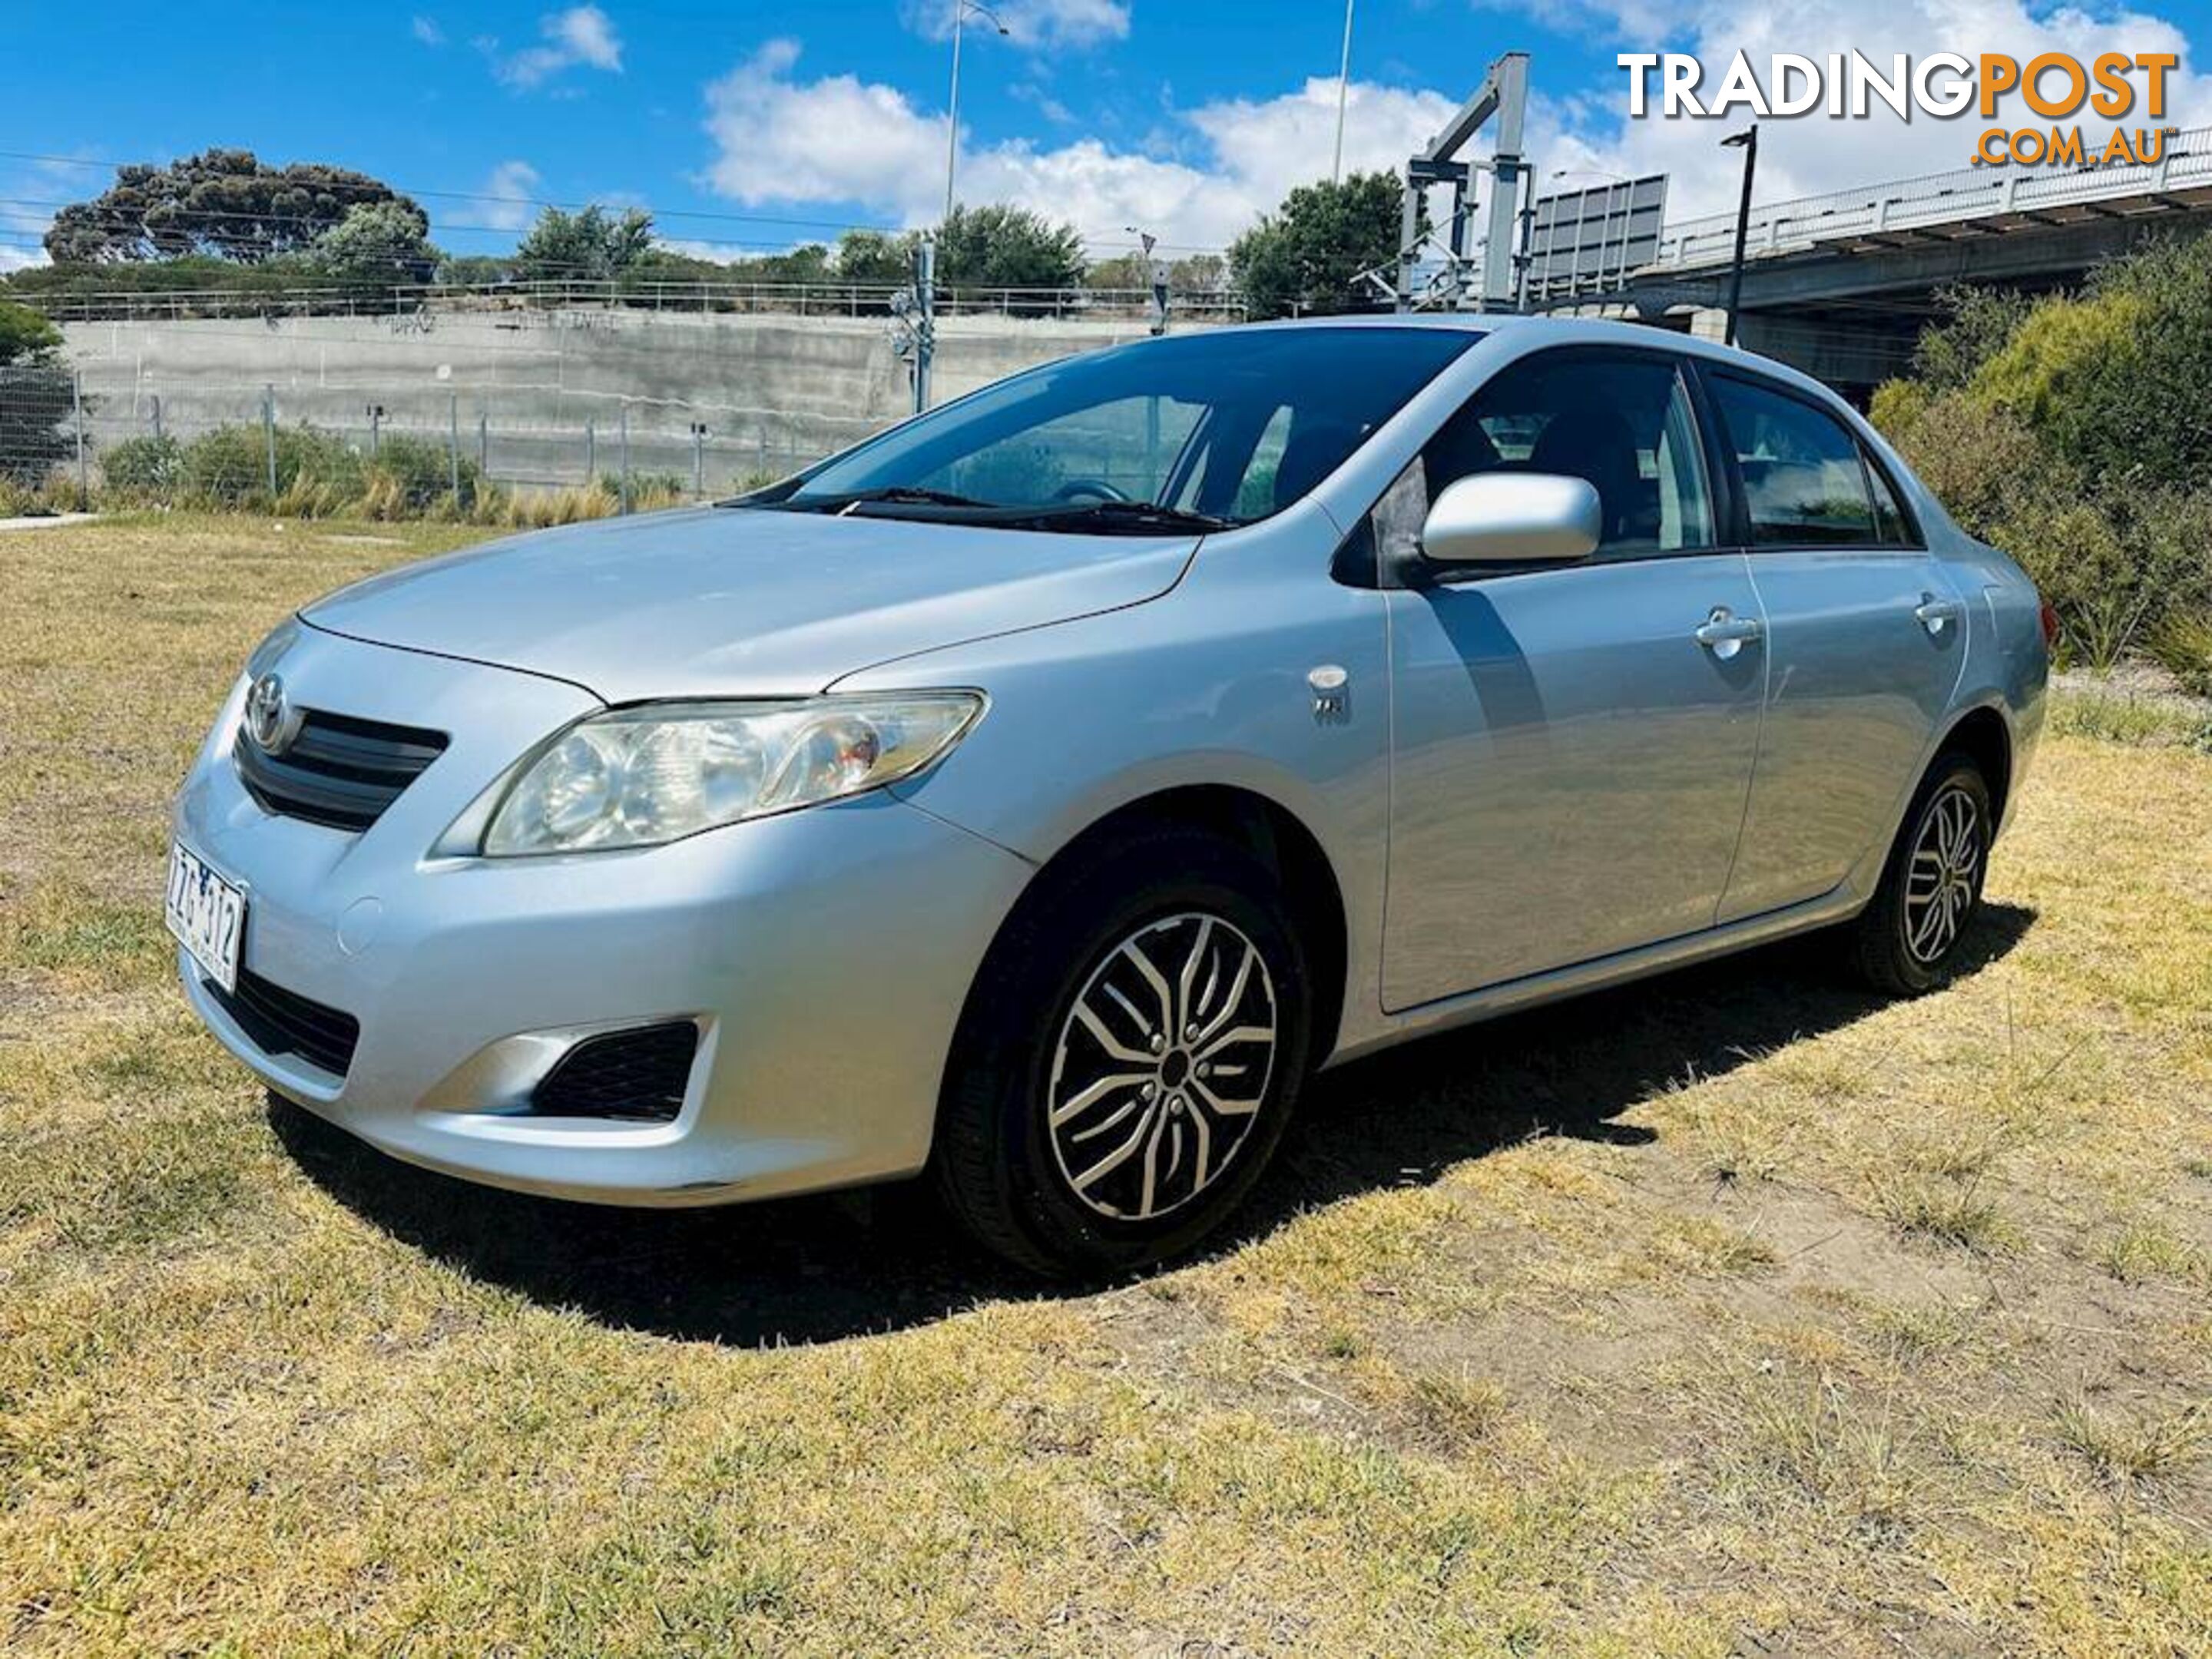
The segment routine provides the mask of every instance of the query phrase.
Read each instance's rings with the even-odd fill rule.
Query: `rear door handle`
[[[1949,625],[1963,617],[1965,610],[1963,601],[1939,599],[1929,593],[1923,593],[1914,612],[1916,617],[1931,636],[1940,638]]]
[[[1715,606],[1707,621],[1693,630],[1695,639],[1723,660],[1734,657],[1745,644],[1757,641],[1764,636],[1764,623],[1757,617],[1735,616],[1727,606]]]

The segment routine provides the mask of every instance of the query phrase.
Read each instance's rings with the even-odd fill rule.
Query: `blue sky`
[[[46,204],[96,192],[105,172],[75,163],[171,158],[214,143],[252,148],[270,161],[321,159],[368,171],[418,195],[442,245],[461,252],[504,248],[540,200],[648,204],[665,236],[731,253],[787,246],[854,224],[927,223],[942,198],[950,0],[833,0],[807,6],[607,0],[575,7],[491,3],[174,6],[111,0],[94,27],[61,6],[24,7],[10,21],[11,60],[0,81],[0,267],[33,258]],[[1140,222],[1178,248],[1218,248],[1291,185],[1328,171],[1343,6],[1334,0],[1002,0],[1007,37],[970,15],[962,90],[963,200],[1016,199],[1076,223],[1102,252],[1129,241],[1123,226]],[[1732,51],[2006,52],[2176,50],[2184,55],[2168,120],[2212,122],[2200,46],[2212,34],[2212,0],[2080,9],[2002,0],[1358,0],[1346,155],[1351,166],[1395,166],[1425,140],[1500,51],[1533,53],[1531,149],[1541,170],[1669,171],[1678,212],[1725,206],[1735,162],[1714,145],[1723,126],[1627,120],[1620,50],[1695,50],[1718,72]],[[1765,198],[1963,165],[1971,131],[1926,121],[1777,124],[1764,140]]]

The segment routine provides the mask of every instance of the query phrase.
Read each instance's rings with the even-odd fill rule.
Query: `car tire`
[[[1912,799],[1885,866],[1875,896],[1850,929],[1852,958],[1858,975],[1878,990],[1897,996],[1916,996],[1942,985],[1955,969],[1960,946],[1979,905],[1995,824],[1989,786],[1976,762],[1964,754],[1947,751],[1934,763]]]
[[[1308,1069],[1312,1000],[1308,961],[1267,866],[1238,844],[1200,831],[1168,827],[1101,842],[1048,871],[1002,930],[971,990],[948,1066],[931,1166],[949,1210],[978,1243],[1019,1267],[1054,1278],[1118,1273],[1183,1254],[1237,1208],[1276,1148]]]

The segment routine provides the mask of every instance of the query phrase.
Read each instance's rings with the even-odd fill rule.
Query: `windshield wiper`
[[[1092,525],[1137,532],[1151,529],[1216,532],[1238,527],[1236,520],[1159,503],[1130,500],[1105,500],[1036,509],[1024,514],[1023,521],[1064,527]]]
[[[874,503],[926,505],[970,509],[992,510],[999,505],[950,492],[915,485],[893,485],[854,491],[814,497],[793,496],[779,504],[793,509],[840,514]]]

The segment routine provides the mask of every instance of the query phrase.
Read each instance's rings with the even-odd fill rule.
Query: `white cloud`
[[[967,7],[963,27],[967,33],[994,33],[1002,26],[1006,40],[1026,49],[1088,46],[1129,36],[1131,8],[1122,0],[1005,0],[990,7],[999,21],[997,26],[967,0],[908,0],[903,15],[908,27],[933,40],[950,38],[957,8]]]
[[[525,161],[514,160],[502,162],[494,167],[475,198],[441,215],[441,223],[456,228],[520,230],[534,216],[534,198],[539,180],[538,172]]]
[[[422,45],[432,47],[442,46],[446,42],[447,37],[435,20],[427,15],[416,15],[411,19],[411,32],[415,39]]]
[[[1122,226],[1139,223],[1179,247],[1222,247],[1298,184],[1328,176],[1334,131],[1337,82],[1322,75],[1277,96],[1229,99],[1168,112],[1139,145],[1090,137],[962,143],[958,194],[963,202],[1011,201],[1075,223],[1098,248],[1126,244]],[[2212,124],[2212,78],[2193,71],[2185,31],[2158,16],[2128,10],[2104,15],[2025,0],[1782,0],[1747,11],[1729,0],[1534,0],[1545,15],[1624,50],[1694,50],[1716,82],[1740,46],[1760,69],[1776,51],[1814,56],[1857,48],[1883,64],[1892,52],[2006,52],[2023,64],[2040,52],[2175,52],[2182,66],[2167,77],[2168,110],[2155,122],[2139,106],[2129,126]],[[943,205],[945,118],[896,88],[846,74],[809,79],[800,69],[798,42],[775,40],[708,88],[708,128],[717,147],[708,179],[715,191],[744,204],[846,203],[915,225],[933,223]],[[1539,57],[1526,148],[1545,191],[1559,169],[1670,174],[1670,218],[1732,209],[1740,175],[1738,154],[1717,147],[1746,118],[1628,121],[1626,73],[1610,70],[1583,87],[1545,82]],[[1874,118],[1844,123],[1816,117],[1762,123],[1758,199],[1773,202],[1967,166],[1978,118],[1901,120],[1876,100]],[[1445,123],[1473,85],[1432,90],[1352,81],[1347,100],[1344,168],[1397,172]],[[1477,0],[1523,9],[1530,0]],[[1043,97],[1026,98],[1051,120]],[[2102,131],[2085,109],[2091,137]]]
[[[2212,80],[2191,71],[2186,33],[2160,17],[2124,10],[2098,15],[2064,4],[2054,9],[2003,0],[1777,0],[1752,9],[1711,0],[1558,0],[1631,50],[1674,49],[1695,52],[1705,67],[1705,88],[1715,87],[1740,48],[1765,83],[1769,57],[1776,52],[1798,52],[1824,63],[1826,53],[1861,50],[1886,73],[1892,54],[2003,52],[2023,64],[2049,50],[2089,60],[2105,51],[2176,52],[2182,66],[2167,77],[2167,113],[2154,120],[2146,114],[2137,72],[2138,105],[2127,126],[2195,125],[2212,122]],[[1538,98],[1531,112],[1530,147],[1545,172],[1558,167],[1669,173],[1669,217],[1732,210],[1740,179],[1740,153],[1719,149],[1718,140],[1747,121],[1741,106],[1727,118],[1663,120],[1655,112],[1637,122],[1626,119],[1627,73],[1613,70],[1579,99]],[[1761,122],[1757,198],[1765,204],[1969,166],[1973,141],[1984,126],[1974,106],[1948,121],[1918,114],[1909,125],[1877,100],[1868,119],[1843,121],[1820,115]],[[2027,112],[2016,98],[2001,107],[2006,126],[2053,125]],[[2086,107],[2080,115],[2087,137],[2100,139],[2110,128]]]
[[[1056,125],[1073,125],[1077,119],[1073,112],[1041,84],[1034,82],[1016,82],[1007,88],[1008,94],[1017,100],[1031,105],[1048,121]]]
[[[965,202],[1012,202],[1076,225],[1096,246],[1126,244],[1125,225],[1141,225],[1177,247],[1222,247],[1297,185],[1328,175],[1334,137],[1336,81],[1318,76],[1273,100],[1234,100],[1203,106],[1176,118],[1188,149],[1204,154],[1204,166],[1171,154],[1116,150],[1093,137],[1049,148],[1023,141],[962,149],[959,194]],[[750,207],[772,203],[854,203],[916,225],[933,222],[942,209],[945,137],[944,116],[920,109],[899,89],[842,74],[810,81],[795,76],[800,47],[792,40],[775,40],[708,88],[708,128],[719,151],[707,178],[715,191]],[[1445,94],[1352,82],[1347,102],[1345,168],[1400,167],[1457,106]]]
[[[505,83],[521,89],[533,88],[573,67],[583,66],[617,74],[622,69],[622,44],[610,17],[596,5],[584,4],[547,15],[541,20],[543,43],[502,57],[495,40],[478,42],[492,58],[495,73]]]

